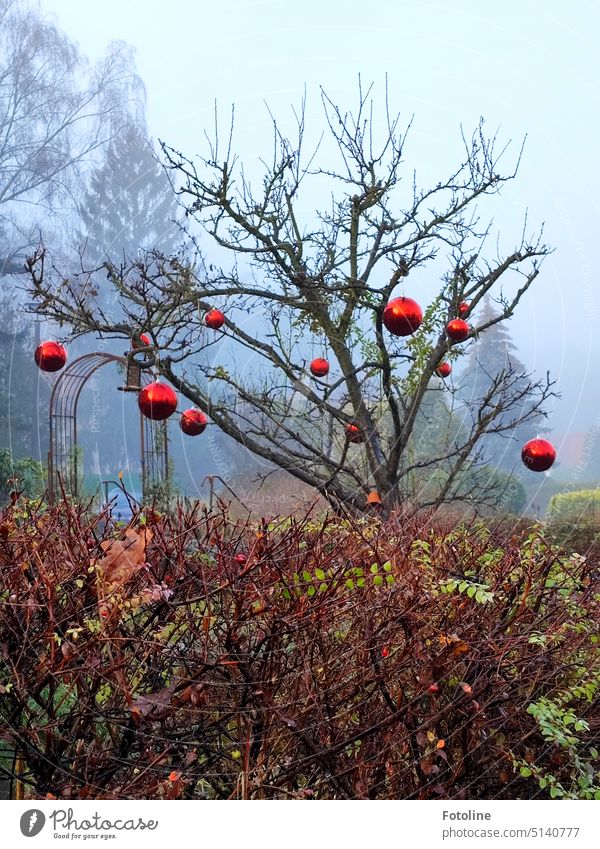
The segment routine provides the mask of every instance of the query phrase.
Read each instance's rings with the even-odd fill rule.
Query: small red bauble
[[[322,377],[328,374],[330,368],[329,363],[326,359],[322,358],[314,358],[310,364],[310,370],[312,374],[318,377]]]
[[[446,331],[448,337],[453,341],[458,342],[462,342],[469,336],[471,329],[467,323],[467,322],[462,319],[454,319],[447,324]]]
[[[182,413],[180,419],[179,424],[181,429],[186,435],[193,436],[200,435],[206,428],[208,422],[207,418],[203,412],[195,408],[190,408]]]
[[[365,440],[365,436],[363,431],[358,425],[354,424],[348,424],[346,427],[346,434],[348,441],[357,444],[363,443]]]
[[[470,303],[464,301],[459,304],[458,313],[461,318],[467,316],[470,311]]]
[[[556,451],[553,445],[547,440],[541,438],[537,438],[529,441],[523,446],[521,454],[522,460],[525,466],[529,469],[536,472],[543,472],[548,470],[553,464],[556,458]]]
[[[247,561],[247,556],[242,553],[238,553],[234,556],[234,560],[236,564],[241,565],[245,565]]]
[[[439,691],[439,685],[436,683],[432,683],[429,687],[428,689],[429,693],[433,694],[437,694]]]
[[[163,420],[168,418],[176,410],[177,404],[177,397],[175,392],[172,387],[164,383],[159,382],[155,382],[148,385],[142,389],[138,396],[138,405],[143,415],[152,420]]]
[[[435,374],[439,377],[444,379],[448,377],[451,373],[452,369],[451,364],[447,362],[442,362],[435,370]]]
[[[67,353],[65,348],[57,342],[51,341],[44,341],[37,348],[34,355],[34,359],[37,365],[42,371],[51,372],[55,372],[61,369],[65,364],[67,360]]]
[[[401,336],[406,336],[410,335],[416,331],[422,322],[423,316],[422,310],[418,303],[412,299],[405,297],[399,297],[388,302],[383,312],[383,322],[388,331],[394,335]]]
[[[142,346],[151,346],[152,343],[150,337],[144,333],[140,333],[139,336],[141,344],[138,344],[135,339],[132,338],[132,348],[135,349]]]
[[[225,316],[220,310],[216,309],[212,309],[207,312],[205,316],[204,321],[207,327],[216,330],[220,329],[223,325],[225,321]]]

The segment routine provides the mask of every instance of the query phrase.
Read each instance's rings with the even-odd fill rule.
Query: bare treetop
[[[375,486],[388,508],[417,497],[413,483],[416,470],[435,469],[435,487],[427,489],[426,502],[474,496],[481,482],[477,472],[483,461],[479,446],[482,436],[498,427],[511,428],[542,412],[552,384],[505,368],[459,430],[425,461],[411,443],[428,391],[443,393],[448,408],[455,406],[455,389],[435,376],[441,362],[459,359],[469,340],[492,324],[508,319],[537,276],[547,249],[539,235],[527,236],[525,226],[508,255],[487,253],[489,222],[480,220],[476,202],[516,176],[521,149],[507,170],[503,169],[509,146],[485,135],[483,121],[464,142],[465,158],[446,179],[429,189],[420,189],[404,157],[406,131],[384,100],[385,138],[377,147],[375,111],[370,91],[360,91],[356,112],[344,112],[323,91],[324,141],[304,157],[305,104],[297,114],[297,138],[288,141],[273,120],[274,153],[264,170],[260,191],[254,190],[233,150],[231,129],[223,149],[217,125],[207,158],[192,159],[163,144],[166,167],[187,214],[203,228],[196,258],[150,256],[126,266],[106,265],[109,281],[119,296],[119,309],[109,316],[90,295],[97,278],[85,271],[75,275],[49,274],[43,250],[31,260],[32,291],[42,309],[72,328],[73,335],[91,332],[127,336],[136,328],[150,333],[157,350],[157,369],[222,429],[253,452],[312,485],[331,499],[362,508],[369,490]],[[420,328],[401,340],[384,328],[383,311],[393,295],[421,296],[410,284],[413,271],[434,262],[440,291],[426,304]],[[459,316],[459,305],[467,301],[470,318],[486,294],[492,294],[501,308],[487,324],[469,327],[467,342],[453,342],[445,325]],[[305,215],[303,193],[312,184],[329,186],[329,207]],[[225,312],[225,326],[216,335],[204,326],[203,314],[216,305]],[[316,377],[307,366],[313,349],[332,364],[327,378]],[[338,164],[320,163],[321,156],[331,157],[324,139],[334,141]],[[349,424],[358,429],[362,438],[350,437]]]

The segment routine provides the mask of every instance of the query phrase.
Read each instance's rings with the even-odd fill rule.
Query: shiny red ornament
[[[175,392],[172,387],[164,383],[159,382],[155,382],[148,385],[142,389],[138,396],[138,404],[141,411],[144,416],[152,420],[163,420],[168,418],[176,410],[177,404],[177,397]]]
[[[208,421],[207,418],[203,412],[195,408],[190,408],[182,413],[180,419],[179,424],[181,429],[186,435],[193,436],[199,435],[206,429]]]
[[[556,458],[556,451],[553,445],[547,440],[540,438],[536,438],[529,441],[523,446],[521,454],[522,460],[525,466],[529,469],[536,472],[545,472],[552,466]]]
[[[447,362],[442,362],[435,370],[435,374],[439,377],[444,379],[448,377],[451,373],[452,369],[451,364]]]
[[[67,360],[67,353],[65,347],[54,341],[46,341],[41,343],[37,348],[34,355],[34,359],[37,365],[42,371],[51,372],[55,372],[63,368]]]
[[[217,309],[210,309],[206,314],[204,320],[206,326],[212,329],[217,330],[221,328],[225,322],[225,318],[224,313]]]
[[[326,359],[322,358],[314,358],[310,364],[310,370],[313,375],[318,377],[322,377],[328,374],[330,368],[329,363]]]
[[[416,331],[422,322],[423,316],[422,310],[418,303],[412,299],[405,297],[399,297],[388,302],[383,312],[383,322],[388,331],[394,335],[399,336],[406,336],[410,335]]]
[[[462,342],[469,336],[471,329],[467,323],[467,322],[462,319],[454,319],[447,324],[446,331],[448,337],[453,341],[458,342]]]
[[[365,435],[362,429],[358,425],[354,424],[348,424],[346,427],[346,434],[348,441],[357,444],[363,443],[365,440]]]
[[[132,348],[134,349],[138,348],[142,346],[151,346],[152,344],[150,337],[144,333],[140,333],[139,336],[141,345],[137,343],[135,339],[132,338]]]
[[[470,303],[464,301],[459,304],[458,313],[461,318],[467,316],[470,311]]]
[[[237,553],[234,557],[234,559],[235,563],[242,566],[246,564],[247,560],[247,556],[243,553]]]

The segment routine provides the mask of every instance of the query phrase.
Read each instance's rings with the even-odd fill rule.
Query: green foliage
[[[554,494],[550,500],[548,512],[550,520],[555,521],[567,520],[571,521],[589,521],[593,519],[600,520],[600,488],[598,489],[579,490],[571,492]]]
[[[14,459],[9,449],[3,447],[0,451],[0,504],[5,504],[9,499],[11,492],[20,492],[27,497],[36,497],[42,495],[45,485],[45,477],[44,470],[41,464],[29,457]]]

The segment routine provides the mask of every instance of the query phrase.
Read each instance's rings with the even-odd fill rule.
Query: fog
[[[291,105],[298,105],[306,85],[309,119],[321,129],[319,86],[351,108],[355,101],[357,76],[383,87],[387,73],[391,105],[414,123],[406,150],[407,174],[414,167],[422,184],[451,168],[460,154],[460,125],[468,132],[483,115],[490,131],[499,127],[502,139],[527,140],[518,177],[493,204],[497,227],[509,241],[518,239],[525,209],[532,227],[544,223],[546,241],[556,249],[511,323],[511,333],[524,363],[531,369],[552,372],[562,397],[552,408],[551,425],[557,436],[589,429],[597,415],[596,364],[600,356],[600,296],[595,258],[599,207],[598,71],[595,56],[600,11],[596,3],[508,2],[492,6],[480,3],[382,2],[372,11],[357,2],[304,3],[301,7],[275,2],[228,2],[219,6],[175,0],[170,3],[108,0],[101,4],[80,4],[70,0],[45,0],[44,6],[92,59],[101,54],[112,39],[123,39],[135,48],[137,66],[147,91],[150,134],[190,154],[205,152],[204,130],[212,128],[215,99],[226,118],[231,104],[236,106],[236,148],[245,160],[254,160],[271,146],[271,129],[265,101],[275,115],[291,125]]]
[[[406,124],[413,120],[405,150],[407,187],[411,186],[413,168],[422,187],[434,183],[454,167],[462,155],[461,127],[468,135],[483,116],[487,131],[512,142],[507,157],[514,161],[526,136],[518,177],[481,206],[483,216],[493,216],[493,239],[506,251],[519,241],[526,214],[528,232],[544,227],[544,241],[555,248],[508,326],[520,360],[535,373],[551,372],[561,397],[546,405],[552,437],[567,458],[572,444],[595,425],[598,418],[596,363],[600,360],[600,294],[595,256],[599,206],[598,72],[595,57],[600,10],[595,2],[506,2],[502,4],[411,2],[381,2],[370,11],[364,3],[344,2],[290,4],[241,0],[218,5],[175,0],[167,4],[153,0],[109,0],[87,5],[70,0],[43,0],[42,8],[92,62],[104,55],[111,41],[124,41],[134,49],[137,71],[145,87],[148,134],[191,156],[206,152],[205,130],[211,133],[216,102],[224,126],[235,104],[234,149],[252,172],[261,156],[269,156],[273,139],[269,109],[285,131],[294,127],[293,110],[307,93],[307,141],[317,143],[323,124],[319,86],[346,109],[355,106],[359,74],[364,84],[372,82],[381,108],[387,79],[391,112],[400,111]],[[427,302],[439,286],[432,266],[430,279],[422,269],[407,286],[405,293]],[[305,198],[304,215],[321,204],[320,196]]]

